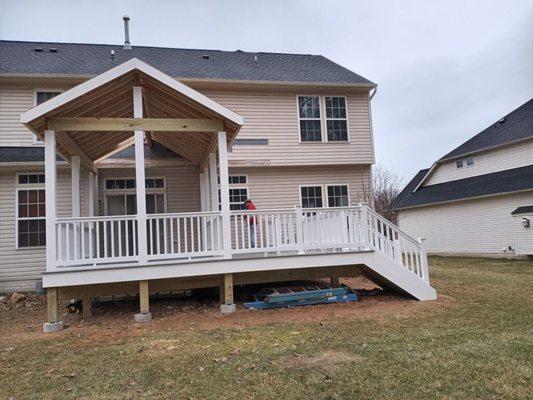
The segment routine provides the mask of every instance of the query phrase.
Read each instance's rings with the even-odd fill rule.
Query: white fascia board
[[[49,100],[21,114],[20,122],[27,126],[32,121],[69,102],[133,70],[137,69],[143,72],[180,93],[192,99],[210,109],[225,118],[239,125],[243,125],[243,118],[239,115],[222,106],[206,96],[183,84],[151,66],[135,58],[133,58],[95,77],[72,88]]]

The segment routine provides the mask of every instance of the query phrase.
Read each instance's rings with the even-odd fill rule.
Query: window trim
[[[324,129],[323,118],[322,118],[324,109],[323,111],[321,96],[316,94],[310,94],[304,95],[298,94],[300,95],[296,95],[296,109],[298,121],[298,139],[299,143],[304,144],[317,144],[324,143]],[[319,108],[320,116],[318,119],[320,123],[321,131],[321,141],[302,141],[301,130],[301,126],[300,121],[305,120],[317,120],[317,118],[305,118],[303,119],[300,117],[299,100],[300,97],[317,97],[319,102]]]
[[[56,93],[60,94],[66,91],[65,90],[64,88],[37,88],[33,90],[33,107],[37,107],[37,93],[43,92]],[[44,145],[44,141],[40,140],[34,133],[33,135],[33,140],[32,144],[35,145],[40,145],[40,146]]]
[[[229,190],[234,189],[246,189],[247,191],[247,198],[251,198],[250,193],[249,181],[249,177],[248,174],[241,174],[237,173],[235,174],[228,174],[228,198],[229,196]],[[237,183],[239,184],[233,184],[229,183],[229,179],[233,176],[244,176],[246,179],[246,184]],[[217,191],[218,197],[220,200],[220,195],[221,191],[220,182],[218,182],[217,187]],[[246,211],[244,210],[231,210],[231,200],[230,203],[230,212],[235,211]],[[220,211],[221,209],[221,203],[219,200],[218,205]],[[232,204],[236,204],[238,203],[234,203]]]
[[[330,144],[351,144],[350,135],[350,130],[349,107],[347,95],[324,94],[326,95],[310,94],[296,94],[296,107],[298,131],[298,143],[307,145]],[[299,109],[299,97],[318,97],[319,99],[321,134],[321,141],[302,141],[301,134],[300,121],[301,121]],[[345,102],[347,130],[347,141],[328,141],[327,126],[327,122],[325,100],[326,97],[339,97],[344,98]],[[330,120],[343,120],[345,119],[340,119],[330,118]]]
[[[19,195],[20,190],[45,190],[45,183],[19,184],[19,175],[28,175],[35,174],[44,175],[44,171],[28,171],[26,172],[19,172],[15,174],[15,238],[14,236],[16,250],[22,250],[45,249],[47,245],[37,246],[19,246],[18,239],[18,235],[19,209],[18,205]],[[44,219],[46,224],[46,216],[43,218],[34,218],[37,219]],[[45,200],[45,208],[46,206],[46,198]]]
[[[325,143],[342,143],[340,144],[350,143],[349,121],[348,116],[348,101],[347,96],[337,95],[323,95],[324,120],[324,124],[325,138],[324,136]],[[346,118],[328,118],[326,112],[326,104],[325,97],[333,97],[344,98],[345,104],[345,108]],[[347,140],[343,141],[332,141],[328,140],[327,124],[328,120],[335,121],[337,120],[342,121],[346,121],[347,135]]]
[[[350,185],[347,183],[334,183],[318,184],[311,183],[307,184],[302,184],[298,186],[299,207],[303,209],[303,205],[301,191],[301,187],[322,187],[322,207],[314,207],[317,208],[343,208],[341,207],[329,207],[329,200],[327,192],[327,188],[331,186],[347,186],[348,206],[346,207],[351,207],[350,189]]]
[[[351,206],[350,193],[350,185],[346,183],[339,183],[337,184],[333,183],[331,184],[327,184],[325,185],[326,189],[325,193],[326,195],[326,199],[328,204],[328,208],[336,208],[349,207]],[[328,189],[329,187],[333,187],[335,186],[346,186],[347,190],[348,205],[347,206],[329,207],[329,202]]]
[[[108,176],[103,179],[103,199],[104,203],[103,205],[104,215],[107,216],[108,215],[107,204],[107,196],[118,195],[136,194],[136,188],[124,189],[106,189],[106,184],[107,180],[126,179],[131,179],[136,180],[136,177],[124,176]],[[163,179],[164,184],[163,188],[145,188],[145,194],[163,194],[164,198],[164,213],[168,213],[167,194],[167,184],[166,177],[158,176],[146,176],[145,179]]]

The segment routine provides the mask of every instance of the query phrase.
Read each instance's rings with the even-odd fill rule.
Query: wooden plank
[[[57,135],[58,142],[60,142],[72,155],[76,155],[80,157],[80,160],[86,168],[93,172],[97,173],[96,169],[93,162],[89,157],[78,145],[68,134],[58,132]]]
[[[92,315],[92,298],[90,297],[82,297],[82,308],[83,306],[82,315],[83,319],[87,319],[91,317]]]
[[[57,131],[134,131],[138,130],[147,131],[182,132],[217,132],[224,129],[224,125],[221,120],[211,119],[185,119],[163,118],[50,118],[47,124],[49,129],[53,129]]]
[[[47,314],[48,322],[52,323],[58,321],[58,292],[57,288],[47,288]]]
[[[140,308],[140,312],[141,314],[145,314],[149,312],[149,285],[148,281],[140,281],[139,284],[139,294]]]
[[[229,273],[224,275],[224,303],[227,304],[233,304],[234,302],[233,289],[233,273]]]

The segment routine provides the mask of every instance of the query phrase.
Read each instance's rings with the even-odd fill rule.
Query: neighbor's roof
[[[482,150],[525,139],[533,136],[533,99],[531,99],[481,132],[470,139],[444,156],[439,161],[457,157]]]
[[[461,200],[483,196],[527,190],[533,190],[533,165],[523,167],[452,181],[421,187],[416,192],[412,193],[414,189],[427,172],[427,169],[419,171],[398,196],[395,201],[395,209],[401,209],[428,205],[439,203]]]
[[[525,214],[533,213],[533,205],[528,205],[530,206],[525,206],[519,207],[512,212],[511,213],[512,215]]]
[[[358,84],[374,86],[372,82],[320,55],[312,55],[253,52],[166,48],[139,46],[135,46],[130,50],[125,50],[119,45],[59,43],[12,41],[0,41],[0,74],[41,75],[97,75],[132,58],[137,58],[153,66],[166,74],[176,78],[280,82],[347,84]],[[115,51],[115,60],[111,60],[111,50]]]

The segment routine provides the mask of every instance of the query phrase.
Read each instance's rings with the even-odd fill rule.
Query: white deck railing
[[[332,208],[260,210],[252,211],[234,211],[230,213],[228,230],[230,237],[228,252],[224,247],[224,219],[221,211],[147,215],[146,256],[148,262],[169,259],[187,259],[207,257],[233,257],[256,253],[271,255],[373,250],[381,253],[429,283],[427,257],[422,245],[366,206]],[[57,246],[56,251],[57,267],[88,265],[92,266],[139,261],[138,230],[138,216],[124,216],[69,218],[61,218],[56,221]]]

